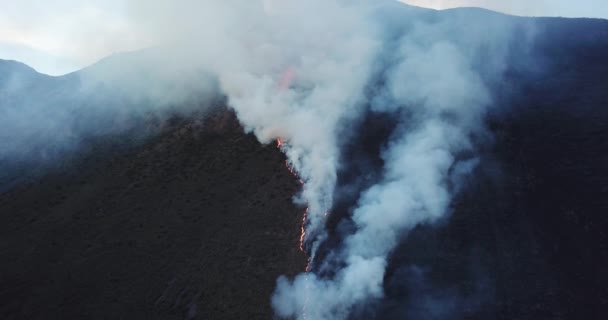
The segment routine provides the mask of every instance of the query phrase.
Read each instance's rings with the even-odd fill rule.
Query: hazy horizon
[[[154,44],[148,36],[141,30],[134,16],[139,14],[132,9],[138,5],[138,0],[111,0],[107,1],[95,0],[84,1],[70,0],[59,0],[52,3],[29,0],[6,3],[0,12],[0,59],[15,60],[28,64],[39,72],[51,75],[61,75],[84,68],[113,53],[131,51],[148,47]],[[504,13],[525,16],[550,16],[608,18],[608,2],[601,0],[583,0],[575,3],[565,0],[539,1],[532,2],[523,0],[502,1],[498,0],[400,0],[407,4],[441,10],[459,7],[481,7]]]

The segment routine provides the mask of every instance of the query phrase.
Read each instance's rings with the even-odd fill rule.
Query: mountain
[[[68,73],[71,70],[77,70],[75,63],[66,58],[58,57],[43,51],[30,47],[26,45],[9,41],[4,41],[0,40],[0,55],[5,59],[20,59],[23,63],[29,64],[37,69],[41,72],[55,75]]]
[[[16,187],[0,195],[0,216],[2,227],[0,296],[3,300],[0,310],[3,319],[67,319],[90,318],[184,319],[207,318],[220,319],[267,318],[271,313],[269,301],[277,276],[303,271],[306,257],[297,249],[303,209],[295,208],[290,199],[300,185],[284,165],[284,158],[275,146],[261,146],[252,135],[244,135],[233,114],[221,109],[202,120],[174,119],[159,135],[137,148],[101,157],[95,152],[72,163],[69,169],[44,176],[35,182]],[[93,146],[93,151],[104,151],[104,146]]]
[[[608,84],[603,80],[608,71],[608,21],[597,19],[574,19],[540,18],[534,20],[538,32],[534,47],[510,57],[505,79],[493,87],[497,106],[487,119],[494,138],[493,146],[484,152],[484,158],[473,180],[455,201],[455,208],[448,222],[437,227],[419,226],[397,249],[385,280],[387,299],[371,315],[362,311],[361,319],[372,316],[378,319],[397,319],[405,314],[417,319],[602,319],[608,312],[607,290],[608,278],[601,269],[608,264],[607,243],[608,220],[603,213],[608,209],[608,168],[606,164],[608,152]]]
[[[216,98],[211,91],[215,89],[211,79],[196,70],[187,71],[153,67],[161,62],[152,49],[136,53],[128,53],[111,56],[85,69],[62,76],[54,77],[41,74],[18,62],[0,60],[0,96],[2,117],[0,117],[0,136],[5,142],[0,148],[0,166],[7,169],[0,172],[0,190],[36,177],[52,168],[69,162],[70,158],[78,155],[73,151],[85,149],[94,140],[102,140],[110,136],[124,134],[123,146],[136,144],[157,132],[160,125],[170,117],[195,112],[200,112]],[[193,90],[188,83],[199,83],[199,87]],[[171,74],[180,71],[180,80]]]
[[[20,63],[0,60],[0,134],[5,143],[0,149],[0,302],[0,314],[3,319],[117,319],[272,319],[270,297],[279,274],[296,275],[306,267],[306,256],[298,250],[303,209],[291,203],[301,186],[285,165],[285,158],[274,145],[260,145],[253,135],[245,134],[223,97],[201,100],[208,90],[188,97],[181,106],[166,103],[158,94],[178,91],[194,77],[208,81],[205,91],[215,87],[213,80],[200,71],[185,72],[182,84],[165,81],[184,71],[168,68],[148,70],[146,64],[160,64],[153,50],[112,56],[89,68],[63,77],[47,77]],[[384,298],[359,305],[349,319],[603,319],[608,312],[608,275],[603,271],[608,265],[608,165],[608,81],[608,21],[599,19],[517,18],[478,9],[420,10],[398,5],[403,11],[391,11],[391,23],[410,26],[405,16],[416,14],[423,22],[457,18],[470,33],[483,32],[484,23],[498,19],[522,21],[535,30],[533,42],[523,36],[509,45],[503,77],[489,83],[494,103],[484,120],[493,140],[481,149],[480,164],[455,200],[450,217],[436,225],[420,225],[404,238],[390,256],[384,280]],[[362,149],[378,152],[376,142],[388,134],[391,118],[376,117],[362,123]],[[329,219],[337,231],[341,224]]]

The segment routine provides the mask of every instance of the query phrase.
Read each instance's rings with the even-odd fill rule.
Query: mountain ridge
[[[8,319],[33,318],[57,319],[74,318],[216,319],[271,318],[270,297],[277,275],[301,273],[307,263],[297,244],[304,210],[291,203],[301,185],[285,166],[285,159],[274,145],[260,145],[252,135],[245,134],[224,100],[195,104],[183,110],[170,109],[162,114],[146,114],[147,104],[133,104],[145,111],[127,116],[119,112],[126,103],[120,97],[102,100],[109,113],[97,110],[91,100],[76,100],[69,112],[89,110],[79,115],[80,124],[96,128],[66,153],[78,155],[59,164],[59,169],[48,170],[0,192],[0,257],[7,262],[0,267],[0,315]],[[505,77],[492,85],[495,106],[485,119],[493,141],[480,152],[481,164],[455,203],[450,217],[437,226],[420,225],[396,248],[384,279],[385,300],[361,303],[350,319],[528,319],[602,319],[608,311],[608,278],[600,269],[608,264],[607,189],[608,85],[604,80],[608,67],[608,20],[542,18],[532,46],[518,42],[511,49]],[[376,131],[388,124],[381,118],[361,126],[374,142]],[[8,172],[19,176],[30,173],[35,166]],[[116,92],[100,86],[99,96]]]

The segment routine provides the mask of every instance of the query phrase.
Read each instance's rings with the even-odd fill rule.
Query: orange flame
[[[307,208],[303,214],[302,222],[301,227],[301,233],[299,241],[299,249],[307,256],[307,261],[305,271],[307,273],[311,271],[311,257],[307,255],[304,247],[305,243],[306,234],[306,224],[308,216],[309,208]],[[289,68],[283,74],[279,85],[280,91],[284,91],[290,88],[296,76],[296,74],[293,68]],[[297,173],[290,165],[288,159],[285,162],[287,168],[294,177],[298,178],[301,184],[304,184],[304,180],[300,179]],[[309,298],[307,294],[306,300],[302,309],[302,315],[304,319],[307,319],[306,307],[308,303]],[[277,148],[282,150],[284,146],[284,143],[281,138],[277,138]],[[327,213],[324,215],[327,216]]]
[[[302,252],[306,254],[305,247],[304,249],[305,244],[306,232],[306,224],[308,216],[309,208],[306,209],[303,214],[301,226],[301,232],[299,240],[299,248]],[[286,159],[285,164],[290,173],[295,177],[298,178],[301,184],[304,184],[304,180],[300,179],[297,173],[290,165],[288,160]],[[277,148],[282,149],[285,145],[281,138],[277,138]],[[307,256],[307,263],[305,271],[309,272],[311,268],[310,264],[311,262],[311,258]]]
[[[294,69],[290,67],[283,74],[279,84],[281,91],[284,91],[290,88],[296,76],[295,70]]]
[[[304,243],[306,235],[305,225],[306,223],[308,212],[309,209],[307,207],[303,215],[302,223],[301,227],[300,246],[300,250],[303,252],[305,252],[304,247]]]

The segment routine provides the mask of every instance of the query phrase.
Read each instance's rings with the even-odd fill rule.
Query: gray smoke
[[[346,319],[354,306],[383,296],[383,279],[390,254],[407,233],[417,225],[434,223],[449,214],[451,201],[477,163],[477,143],[485,139],[483,119],[492,101],[488,86],[502,75],[509,44],[518,20],[483,11],[458,10],[439,14],[390,1],[309,0],[305,1],[194,0],[149,2],[134,0],[130,4],[134,20],[146,37],[171,48],[161,53],[165,65],[153,66],[166,79],[184,79],[182,71],[196,69],[212,75],[247,131],[253,132],[263,144],[279,139],[285,142],[283,149],[291,165],[305,183],[296,200],[309,207],[305,241],[314,269],[293,279],[280,278],[271,303],[279,317],[303,319]],[[354,227],[329,254],[318,256],[319,249],[327,238],[326,213],[331,214],[339,169],[348,161],[340,151],[367,112],[386,114],[397,120],[398,125],[388,141],[383,141],[381,178],[366,188],[358,199],[353,199],[354,208],[349,218]],[[175,89],[170,96],[145,84],[125,91],[129,97],[144,92],[139,98],[163,99],[164,105],[180,101],[190,90]],[[97,74],[96,81],[124,85],[109,72]],[[139,81],[126,81],[125,88],[131,88]],[[172,66],[167,72],[158,67]]]
[[[217,91],[214,80],[200,70],[186,64],[180,65],[166,64],[163,49],[149,49],[141,52],[120,54],[109,57],[92,66],[78,72],[58,77],[44,75],[16,62],[0,61],[0,139],[0,164],[7,166],[29,163],[33,165],[52,165],[93,139],[128,132],[147,119],[163,120],[174,114],[191,114],[207,104]],[[146,134],[142,132],[137,132],[143,138]]]
[[[491,99],[488,88],[476,68],[482,47],[491,59],[484,67],[486,74],[498,76],[502,71],[510,29],[501,18],[482,21],[468,14],[454,13],[441,20],[426,19],[411,15],[408,25],[388,33],[398,33],[398,40],[390,59],[391,63],[382,80],[386,87],[380,98],[376,97],[372,110],[389,113],[402,118],[398,130],[385,145],[382,154],[384,165],[381,179],[362,193],[352,214],[355,231],[344,239],[343,244],[331,253],[333,262],[338,261],[343,265],[336,271],[335,263],[327,264],[320,263],[317,273],[303,274],[290,281],[284,278],[280,279],[272,304],[280,316],[316,319],[345,319],[353,307],[371,298],[381,298],[383,294],[383,278],[389,255],[406,233],[417,225],[436,222],[449,212],[451,200],[478,161],[475,156],[476,148],[473,137],[484,135],[483,118]],[[484,23],[484,33],[471,32],[465,28],[473,25],[466,19],[474,19],[476,23]],[[317,276],[330,272],[336,273],[330,277]],[[313,226],[317,221],[311,220],[313,231],[320,227]],[[323,241],[323,236],[308,241]]]

